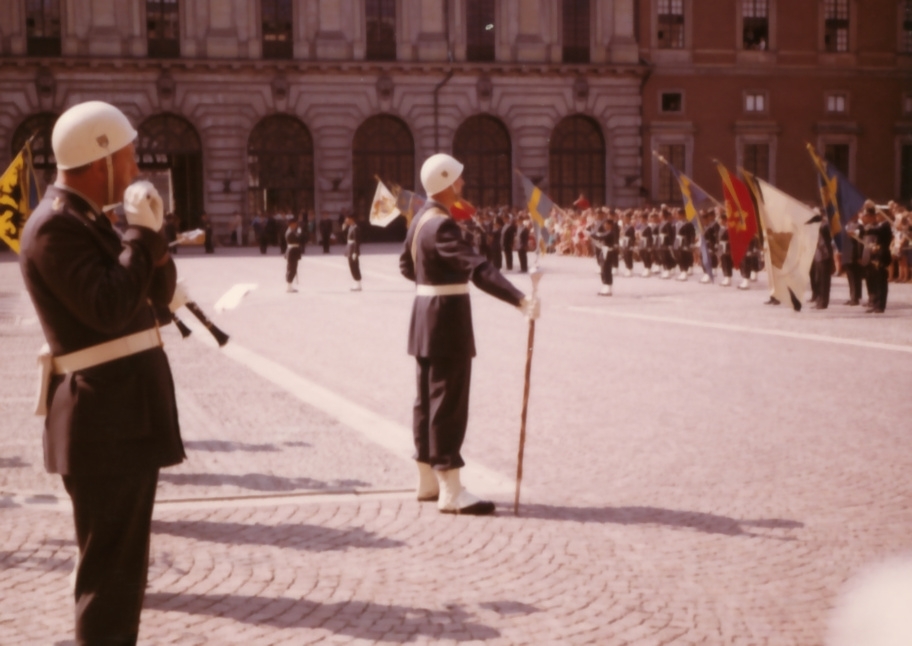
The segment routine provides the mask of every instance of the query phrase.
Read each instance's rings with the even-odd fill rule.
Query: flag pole
[[[518,515],[521,482],[523,473],[523,461],[526,432],[526,426],[530,385],[531,367],[534,345],[535,319],[529,318],[527,352],[525,368],[523,400],[521,415],[521,424],[518,453],[514,505],[514,515]],[[530,273],[532,284],[532,297],[533,301],[537,298],[538,286],[543,273],[537,266]]]
[[[704,189],[691,178],[688,178],[693,186],[697,187],[700,190],[712,201],[716,207],[724,208],[724,205],[707,191]],[[671,168],[671,164],[660,154],[653,149],[652,154],[658,161]]]

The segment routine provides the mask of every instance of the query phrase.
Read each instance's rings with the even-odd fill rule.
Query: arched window
[[[297,215],[314,208],[314,163],[313,140],[308,128],[295,117],[283,114],[277,114],[265,118],[258,123],[250,134],[248,145],[248,167],[249,211],[251,215],[285,212]]]
[[[367,218],[376,188],[378,176],[391,189],[394,185],[414,191],[415,165],[414,140],[408,127],[402,120],[390,115],[376,115],[365,120],[355,133],[353,144],[353,205],[355,218]],[[398,218],[385,229],[369,226],[366,232],[368,239],[403,239],[405,231],[404,218]]]
[[[477,207],[491,207],[512,204],[512,181],[511,142],[509,133],[501,121],[489,115],[478,115],[465,120],[456,131],[453,143],[453,155],[465,165],[463,176],[465,183],[463,191],[464,196]]]
[[[150,117],[143,122],[138,129],[139,135],[136,145],[139,168],[162,190],[163,186],[170,186],[170,195],[163,195],[166,208],[177,216],[182,229],[197,228],[204,208],[203,194],[202,146],[195,128],[182,117],[166,113]]]
[[[605,173],[605,144],[603,136],[597,123],[590,118],[582,115],[573,115],[565,118],[556,126],[552,134],[550,145],[549,186],[551,196],[559,206],[567,206],[573,203],[581,193],[592,205],[603,205],[606,196]]]
[[[58,115],[51,113],[39,113],[31,116],[21,123],[14,133],[11,142],[11,159],[15,157],[32,136],[31,150],[33,166],[39,179],[42,192],[45,187],[52,182],[56,173],[56,163],[51,144],[51,135]]]

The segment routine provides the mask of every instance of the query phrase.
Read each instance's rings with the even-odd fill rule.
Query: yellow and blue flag
[[[679,185],[682,195],[684,206],[685,215],[688,221],[692,222],[697,230],[700,237],[701,257],[701,262],[704,271],[714,282],[714,276],[711,257],[704,232],[703,224],[698,214],[700,209],[714,206],[717,202],[697,185],[687,176],[679,172],[673,165],[662,159],[674,176]]]
[[[540,253],[544,252],[550,240],[550,235],[545,225],[545,220],[550,214],[554,206],[553,201],[527,177],[518,170],[515,170],[522,182],[524,192],[526,199],[526,205],[533,223]]]
[[[17,254],[20,250],[20,238],[26,222],[40,200],[39,187],[32,163],[30,144],[26,144],[0,178],[0,238]]]
[[[843,232],[848,221],[861,210],[866,199],[849,181],[843,174],[825,159],[819,156],[813,146],[808,142],[807,149],[818,172],[818,184],[821,196],[821,201],[830,224],[832,234],[838,247],[842,249]]]

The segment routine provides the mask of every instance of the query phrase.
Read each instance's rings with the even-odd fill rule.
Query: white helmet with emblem
[[[422,184],[428,197],[438,194],[454,184],[462,174],[464,165],[451,156],[443,153],[438,153],[428,158],[422,166],[420,175]]]
[[[80,167],[113,154],[128,145],[137,137],[137,133],[125,115],[117,107],[101,101],[89,101],[72,106],[60,116],[54,127],[52,135],[52,145],[56,159],[58,169],[67,170]]]

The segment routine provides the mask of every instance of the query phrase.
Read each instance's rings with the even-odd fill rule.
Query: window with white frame
[[[658,0],[657,8],[658,36],[658,47],[664,49],[680,49],[685,47],[684,30],[684,0]]]
[[[844,93],[831,93],[826,96],[826,112],[830,114],[844,114],[848,112],[848,96]]]
[[[768,108],[767,93],[762,91],[747,91],[744,96],[744,111],[747,113],[766,113]]]
[[[769,0],[742,0],[742,45],[744,49],[753,50],[767,50],[769,40]]]
[[[825,22],[824,47],[827,52],[849,52],[849,0],[825,0]]]

